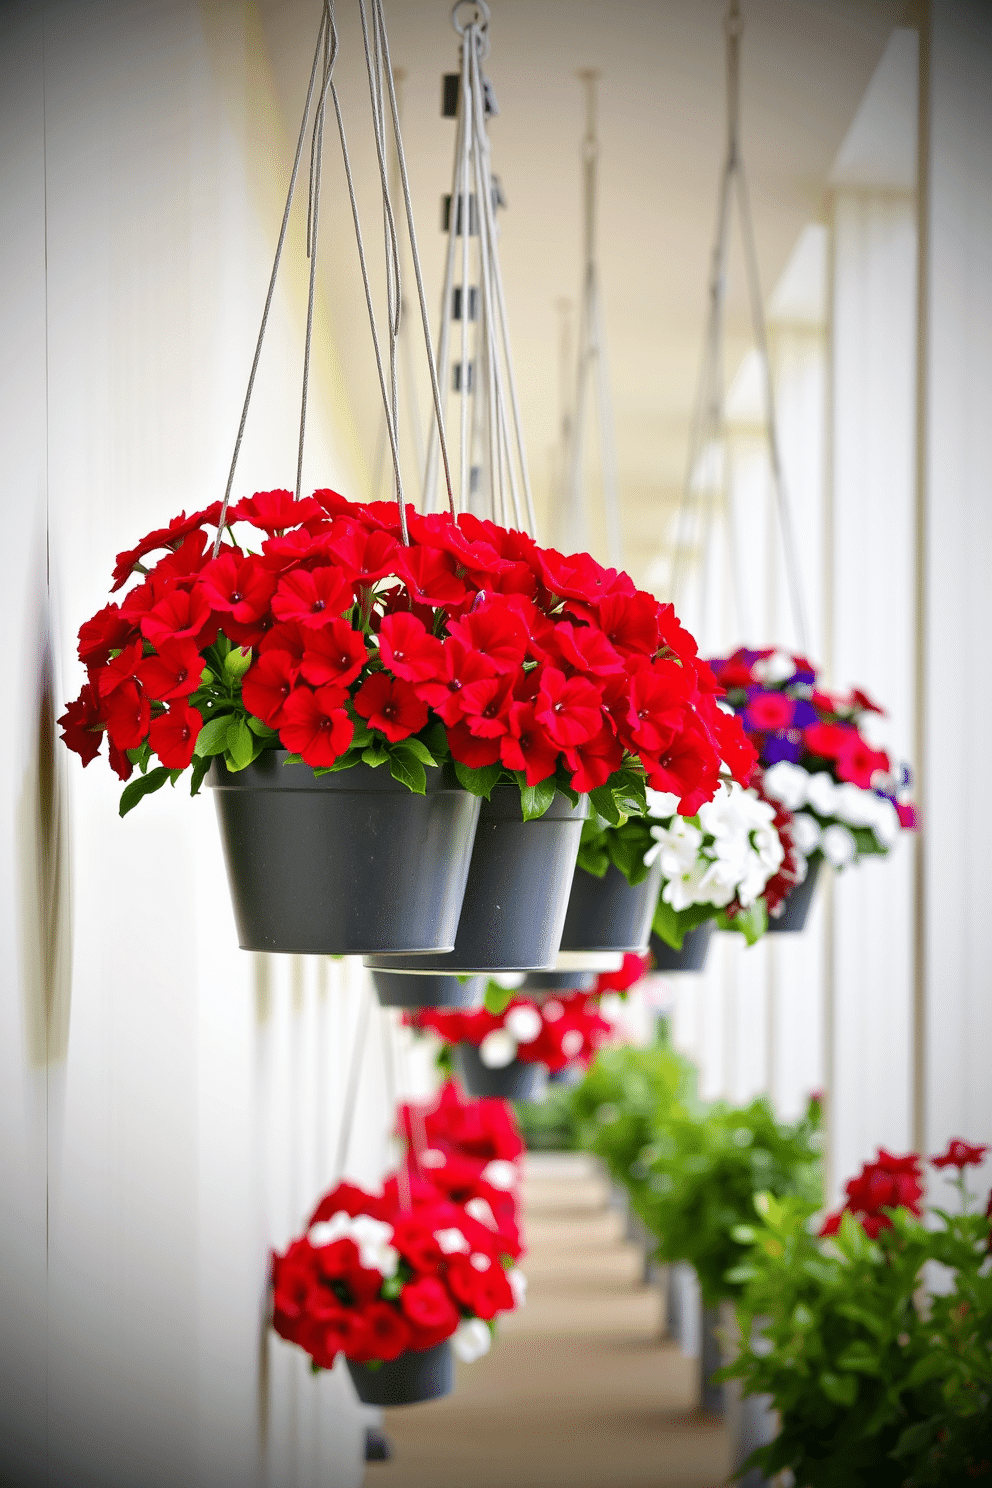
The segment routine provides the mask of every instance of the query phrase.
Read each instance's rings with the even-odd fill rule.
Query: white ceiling
[[[562,410],[562,301],[577,301],[580,276],[580,150],[585,105],[578,69],[600,69],[601,186],[599,260],[617,439],[621,504],[628,567],[641,574],[663,542],[664,523],[680,486],[701,347],[709,254],[724,136],[723,0],[492,0],[491,51],[486,65],[501,111],[490,127],[493,161],[509,202],[501,218],[502,261],[532,477],[545,530]],[[793,253],[823,256],[823,239],[808,227],[825,219],[830,173],[893,30],[905,16],[906,0],[744,0],[743,129],[763,286],[771,291]],[[386,0],[394,67],[403,69],[404,135],[431,314],[436,315],[445,241],[439,229],[439,204],[451,171],[455,125],[440,117],[440,75],[457,69],[457,44],[445,0]],[[337,141],[329,133],[322,205],[321,282],[345,380],[337,393],[359,457],[371,471],[381,426],[378,388]],[[317,0],[260,0],[259,61],[269,67],[287,138],[295,138],[319,16]],[[341,47],[337,74],[369,238],[380,253],[381,223],[358,9],[355,0],[337,0]],[[730,372],[748,350],[749,326],[739,268],[731,275],[727,341]],[[809,296],[809,263],[795,270],[797,287]],[[790,304],[787,279],[777,292]]]

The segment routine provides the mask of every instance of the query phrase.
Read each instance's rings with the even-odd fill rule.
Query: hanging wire
[[[743,22],[739,0],[730,0],[724,23],[726,38],[727,144],[719,191],[716,229],[711,261],[708,316],[702,364],[691,426],[687,463],[677,515],[672,575],[672,595],[679,604],[698,524],[694,517],[693,483],[710,442],[726,451],[723,374],[724,331],[731,204],[735,189],[741,228],[753,337],[762,366],[769,459],[795,630],[800,649],[807,649],[807,630],[791,512],[780,454],[772,373],[746,172],[740,145],[740,63]],[[729,542],[735,547],[735,511],[724,457],[720,504],[725,521],[730,525]],[[700,547],[703,600],[705,607],[706,557],[712,520],[712,506],[703,493],[704,525]],[[743,621],[743,584],[735,572],[739,624]]]
[[[285,240],[318,74],[322,80],[312,130],[306,246],[310,264],[295,498],[301,493],[314,308],[324,125],[328,94],[333,103],[341,147],[393,465],[403,543],[409,542],[398,446],[397,340],[402,312],[399,248],[386,156],[385,98],[389,99],[389,115],[394,140],[434,400],[435,428],[445,472],[450,513],[455,515],[441,401],[417,243],[394,82],[381,0],[359,0],[383,206],[389,346],[389,384],[388,389],[372,300],[370,281],[343,117],[333,75],[338,53],[338,37],[331,0],[323,0],[316,47],[286,202],[230,470],[219,517],[213,555],[219,552],[237,465]],[[369,9],[372,19],[370,40]]]
[[[583,143],[584,250],[574,419],[567,454],[568,482],[566,495],[571,541],[577,548],[587,547],[587,514],[583,475],[583,452],[586,418],[585,406],[591,376],[597,416],[604,514],[606,523],[608,561],[617,568],[622,567],[622,542],[619,516],[614,428],[601,319],[596,242],[599,147],[597,128],[597,85],[600,74],[591,68],[577,74],[586,87],[586,127]]]
[[[460,441],[459,510],[470,510],[480,482],[485,478],[490,516],[508,526],[511,521],[536,536],[536,524],[515,378],[500,263],[496,214],[502,197],[492,169],[486,117],[495,111],[495,99],[481,66],[488,53],[489,10],[483,0],[459,0],[452,10],[452,23],[461,40],[456,135],[447,227],[448,234],[437,357],[440,382],[458,395]],[[431,431],[424,474],[424,510],[434,510],[438,455]],[[452,350],[452,320],[462,320],[457,355]],[[477,251],[471,249],[470,238],[479,237]],[[471,283],[473,267],[478,273],[478,284]]]

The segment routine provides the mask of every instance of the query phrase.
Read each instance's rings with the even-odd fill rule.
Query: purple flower
[[[773,734],[766,739],[762,752],[762,759],[767,766],[784,760],[794,763],[798,763],[802,750],[802,743],[798,740],[794,741],[784,734]]]

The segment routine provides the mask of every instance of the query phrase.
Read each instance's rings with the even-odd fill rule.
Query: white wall
[[[237,949],[212,801],[168,790],[119,820],[119,786],[102,759],[84,770],[53,736],[53,719],[83,681],[74,646],[77,626],[105,602],[114,555],[149,529],[222,494],[290,164],[250,9],[236,0],[202,9],[190,0],[64,0],[64,4],[5,6],[0,17],[3,202],[2,508],[5,526],[9,724],[3,733],[0,1072],[3,1202],[0,1213],[0,1478],[15,1485],[269,1484],[350,1488],[361,1480],[364,1413],[344,1375],[311,1380],[303,1355],[264,1333],[269,1248],[285,1244],[334,1175],[349,1059],[367,984],[357,963],[249,955]],[[304,279],[297,222],[269,336],[235,492],[291,484],[295,460]],[[394,1017],[372,1010],[348,1171],[371,1182],[388,1159],[385,1043]],[[335,362],[321,309],[307,469],[310,480],[351,488],[329,396]]]

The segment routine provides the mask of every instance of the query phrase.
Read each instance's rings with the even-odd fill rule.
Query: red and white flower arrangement
[[[466,1043],[476,1046],[481,1063],[492,1070],[505,1068],[515,1062],[544,1064],[552,1074],[575,1064],[586,1066],[612,1031],[612,1026],[600,1013],[596,995],[576,992],[550,997],[537,1004],[524,998],[512,998],[499,1013],[483,1008],[475,1012],[426,1008],[404,1016],[410,1026],[435,1033],[447,1045]]]
[[[219,502],[150,533],[116,560],[112,592],[132,586],[80,627],[78,652],[88,679],[61,719],[64,741],[89,764],[107,738],[110,767],[127,782],[120,811],[189,769],[195,795],[215,755],[231,770],[241,770],[262,752],[280,746],[317,771],[383,763],[412,790],[424,790],[424,766],[452,759],[463,787],[484,795],[501,779],[520,783],[526,816],[542,814],[558,789],[589,794],[609,816],[643,807],[643,784],[677,794],[682,810],[694,812],[717,788],[721,758],[744,780],[753,758],[739,725],[719,708],[717,683],[672,609],[585,554],[568,557],[475,516],[420,516],[408,509],[409,544],[404,543],[395,502],[352,503],[328,489],[296,502],[286,490],[259,492],[229,508],[219,551],[213,552]]]
[[[711,661],[711,667],[759,754],[761,793],[791,814],[792,843],[800,861],[800,878],[804,861],[818,854],[840,869],[867,854],[886,854],[893,848],[901,830],[916,826],[915,810],[908,800],[910,773],[906,766],[894,763],[886,751],[873,747],[862,730],[867,716],[884,711],[858,688],[845,695],[827,692],[818,683],[816,670],[807,659],[781,651],[740,649],[730,657]]]
[[[331,1368],[338,1353],[360,1364],[391,1361],[406,1353],[428,1350],[450,1338],[456,1355],[468,1361],[488,1350],[493,1319],[514,1309],[523,1295],[522,1279],[512,1265],[520,1250],[500,1230],[482,1222],[427,1182],[410,1184],[402,1173],[388,1181],[380,1195],[343,1182],[321,1199],[303,1235],[272,1260],[273,1322],[279,1335],[305,1349],[315,1370]]]

